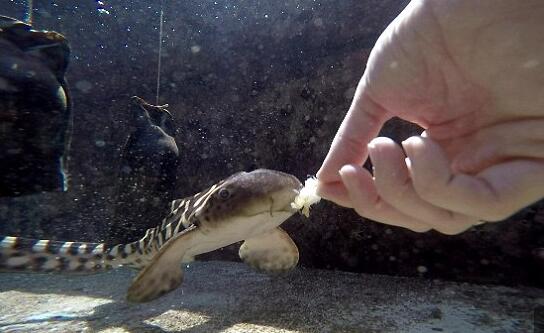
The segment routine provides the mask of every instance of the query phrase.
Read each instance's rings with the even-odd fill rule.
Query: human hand
[[[544,36],[544,5],[540,0],[519,2],[512,0],[475,2],[471,0],[447,1],[422,0],[412,1],[381,35],[369,58],[365,72],[358,86],[351,106],[318,173],[320,195],[343,206],[352,207],[361,215],[380,222],[406,227],[416,231],[434,229],[447,234],[459,233],[482,220],[489,221],[501,220],[544,196]],[[403,141],[404,151],[390,139],[375,137],[386,120],[395,116],[416,123],[426,129],[424,135]],[[361,167],[369,154],[374,168],[373,176]]]

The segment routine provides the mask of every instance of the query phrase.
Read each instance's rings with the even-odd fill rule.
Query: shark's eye
[[[224,200],[229,198],[231,194],[230,194],[229,190],[228,190],[224,188],[222,189],[220,189],[218,193],[219,197]]]

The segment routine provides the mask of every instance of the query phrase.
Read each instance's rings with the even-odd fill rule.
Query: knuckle
[[[425,225],[412,225],[414,226],[410,226],[407,228],[415,232],[420,233],[424,233],[429,231],[433,229],[429,226]]]
[[[438,227],[434,229],[442,234],[449,235],[456,235],[461,233],[464,232],[469,229],[472,225],[468,225],[462,224],[464,225],[458,225],[453,224],[451,225]]]
[[[481,215],[481,219],[487,222],[499,222],[504,220],[511,216],[514,212],[504,210],[496,211],[490,210]]]
[[[375,185],[376,185],[376,189],[379,195],[388,201],[397,200],[401,200],[406,197],[413,194],[413,187],[411,179],[409,177],[399,181],[392,184],[389,182],[376,178]]]
[[[488,222],[497,222],[502,221],[508,218],[518,210],[503,202],[496,202],[490,203],[480,208],[474,216],[478,216],[480,220]]]
[[[414,180],[413,183],[414,189],[419,196],[423,199],[428,201],[431,199],[435,198],[441,194],[441,192],[438,187],[436,182],[431,181],[426,179],[422,180],[420,178],[419,182],[418,180]]]
[[[362,217],[368,217],[370,212],[369,211],[369,207],[366,205],[360,203],[356,203],[353,208],[356,213]]]
[[[434,204],[442,198],[442,193],[436,192],[431,190],[421,189],[416,189],[416,192],[419,197],[423,200],[430,203]]]

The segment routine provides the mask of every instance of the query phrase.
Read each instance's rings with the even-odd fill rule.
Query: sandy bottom
[[[123,269],[91,276],[72,276],[29,274],[0,274],[0,332],[362,332],[406,332],[410,333],[445,332],[533,332],[533,308],[544,305],[544,290],[525,288],[521,289],[496,286],[482,286],[435,281],[306,269],[299,268],[288,274],[276,277],[255,273],[243,264],[226,262],[198,262],[188,267],[182,287],[158,300],[144,304],[130,304],[125,301],[125,292],[135,272]]]

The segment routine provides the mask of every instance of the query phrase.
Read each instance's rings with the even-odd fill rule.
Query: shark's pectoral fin
[[[179,262],[177,263],[171,263],[164,267],[157,266],[152,264],[138,275],[129,288],[127,295],[127,300],[131,302],[147,302],[155,299],[178,287],[182,283],[183,277],[183,272]]]
[[[182,262],[183,263],[190,263],[195,261],[195,256],[189,255],[187,255],[183,257]]]
[[[184,256],[187,251],[193,244],[196,227],[192,226],[181,233],[170,239],[160,248],[158,253],[153,257],[149,265],[144,268],[136,277],[129,288],[127,294],[127,300],[131,302],[147,302],[155,299],[171,291],[176,288],[182,283],[183,277],[183,272],[181,268],[181,263]]]
[[[298,249],[296,245],[286,232],[279,228],[277,228],[268,232],[249,239],[245,240],[239,250],[239,255],[242,260],[249,265],[257,270],[269,273],[280,273],[291,269],[298,263],[299,257]]]

